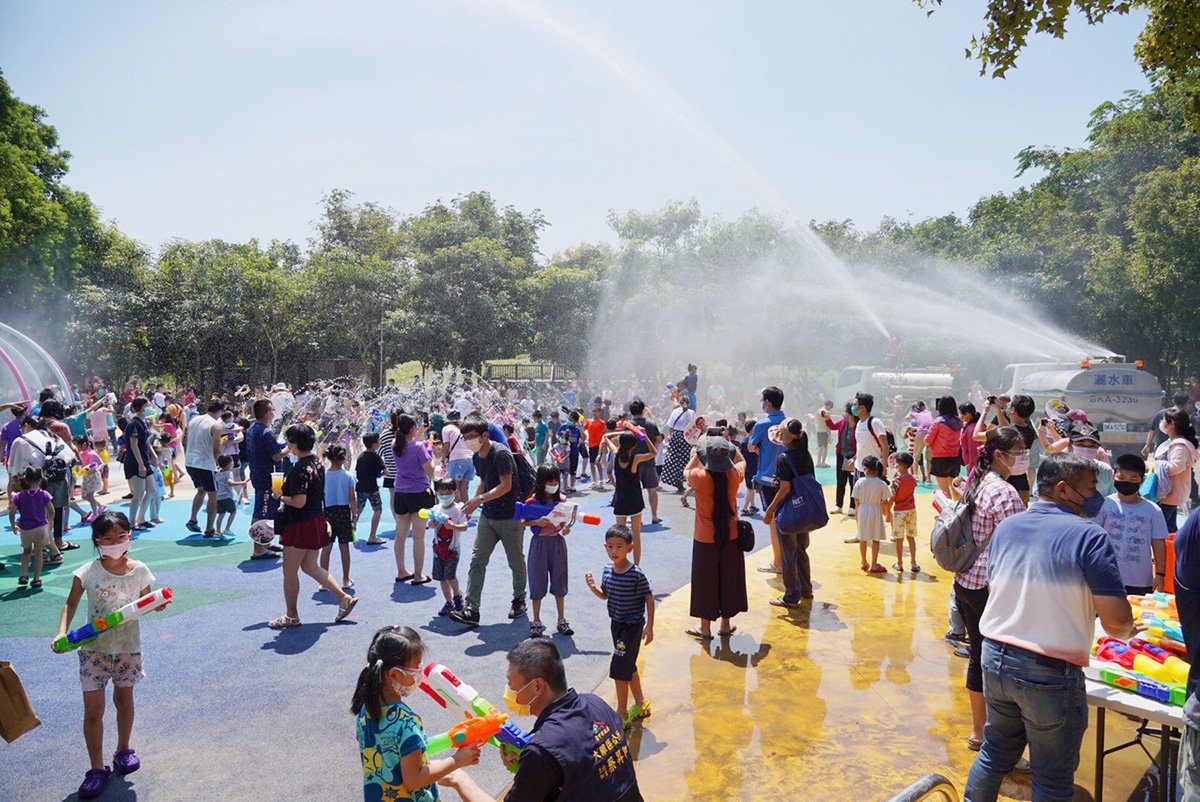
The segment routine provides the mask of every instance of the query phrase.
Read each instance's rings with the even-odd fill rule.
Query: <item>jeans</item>
[[[790,604],[798,603],[801,598],[811,598],[813,594],[811,579],[810,561],[807,552],[810,541],[810,533],[794,534],[779,532],[782,561],[782,578],[785,590],[783,597],[784,601]]]
[[[1039,802],[1069,802],[1074,796],[1074,774],[1079,762],[1079,751],[1088,722],[1084,675],[1079,667],[1044,657],[1008,644],[985,639],[982,652],[983,683],[988,712],[983,746],[971,767],[964,793],[964,802],[989,802],[996,800],[1001,782],[1017,763],[1025,747],[1029,745],[1033,796]]]
[[[512,574],[514,600],[525,598],[527,574],[525,557],[523,552],[524,526],[520,521],[492,519],[481,515],[478,523],[468,575],[468,589],[465,599],[466,607],[478,612],[488,563],[497,544],[503,545]]]
[[[1187,725],[1186,720],[1179,745],[1178,758],[1178,772],[1177,776],[1179,795],[1179,799],[1189,802],[1200,798],[1200,732]]]

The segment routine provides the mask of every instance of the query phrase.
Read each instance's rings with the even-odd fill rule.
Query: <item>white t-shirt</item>
[[[153,396],[152,401],[153,405],[161,412],[165,412],[166,406],[166,397],[164,393],[160,392],[156,392]]]
[[[270,399],[274,408],[274,415],[273,420],[277,420],[290,410],[295,402],[295,400],[291,393],[284,391],[280,391],[271,394]]]
[[[667,423],[670,428],[683,432],[692,422],[696,416],[696,412],[689,408],[685,409],[681,407],[676,409],[668,419]]]
[[[467,524],[469,521],[463,510],[463,505],[456,502],[448,508],[440,504],[437,505],[436,509],[445,514],[448,521],[456,525]],[[460,544],[461,530],[452,530],[453,534],[452,536],[451,547],[456,553],[460,551]]]
[[[442,430],[442,440],[451,450],[448,456],[448,460],[472,459],[473,453],[467,446],[461,435],[460,429],[454,424],[446,423]]]
[[[73,574],[80,582],[87,595],[89,618],[106,615],[139,598],[142,589],[154,582],[154,576],[145,564],[131,559],[132,571],[122,576],[114,575],[105,569],[98,558],[77,568]],[[106,632],[96,639],[80,647],[81,651],[96,652],[107,654],[136,654],[141,652],[139,620],[126,623]]]
[[[1152,540],[1166,540],[1168,533],[1165,520],[1159,507],[1145,498],[1133,504],[1122,502],[1115,492],[1106,498],[1103,507],[1094,521],[1107,532],[1118,562],[1122,581],[1126,586],[1151,587],[1153,583]]]
[[[61,440],[50,433],[42,430],[33,430],[20,436],[13,442],[10,452],[8,470],[9,476],[16,476],[30,466],[39,468],[44,465],[46,448],[49,443],[52,452],[57,451],[62,444]],[[69,454],[63,453],[59,455],[68,458]]]
[[[887,442],[886,437],[886,427],[878,417],[869,419],[876,436],[872,436],[867,427],[867,421],[863,420],[858,421],[855,428],[855,440],[856,444],[855,465],[856,469],[861,472],[863,460],[868,456],[875,456],[886,466],[888,457],[883,452]]]
[[[197,414],[187,423],[187,441],[185,451],[185,466],[212,471],[216,471],[217,466],[213,450],[213,428],[221,425],[220,421],[208,414]]]

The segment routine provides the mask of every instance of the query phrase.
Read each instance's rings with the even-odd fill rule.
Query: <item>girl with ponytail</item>
[[[460,767],[478,763],[479,750],[468,745],[457,750],[452,757],[430,760],[425,747],[427,740],[421,720],[404,700],[417,689],[421,682],[421,662],[424,655],[424,647],[417,632],[408,627],[388,626],[376,632],[368,651],[367,663],[360,673],[350,708],[357,718],[357,732],[361,755],[366,799],[408,799],[430,802],[438,799],[438,783]]]
[[[985,546],[1000,522],[1009,516],[1025,511],[1025,506],[1018,492],[1007,480],[1010,475],[1025,474],[1029,465],[1029,451],[1020,430],[1011,425],[987,430],[986,439],[979,451],[960,503],[969,509],[973,537],[977,545]],[[981,662],[982,635],[979,630],[979,622],[988,598],[987,574],[988,550],[980,547],[975,563],[971,567],[955,575],[954,586],[955,599],[968,631],[970,651],[966,682],[972,715],[972,730],[967,739],[968,748],[977,752],[982,745],[986,708],[983,692]]]

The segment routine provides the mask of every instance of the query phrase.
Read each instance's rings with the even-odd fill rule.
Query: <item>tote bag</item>
[[[20,680],[10,662],[0,660],[0,737],[10,743],[20,736],[39,726],[41,722],[36,715]]]
[[[787,534],[801,534],[810,532],[823,527],[828,523],[829,518],[824,496],[820,485],[813,474],[799,475],[789,455],[785,452],[784,456],[793,473],[793,477],[790,483],[790,496],[776,509],[775,520],[777,531]]]

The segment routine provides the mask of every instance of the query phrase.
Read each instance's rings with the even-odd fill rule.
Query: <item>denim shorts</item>
[[[448,476],[456,481],[465,481],[469,482],[474,480],[476,475],[472,459],[451,459],[447,465]]]

